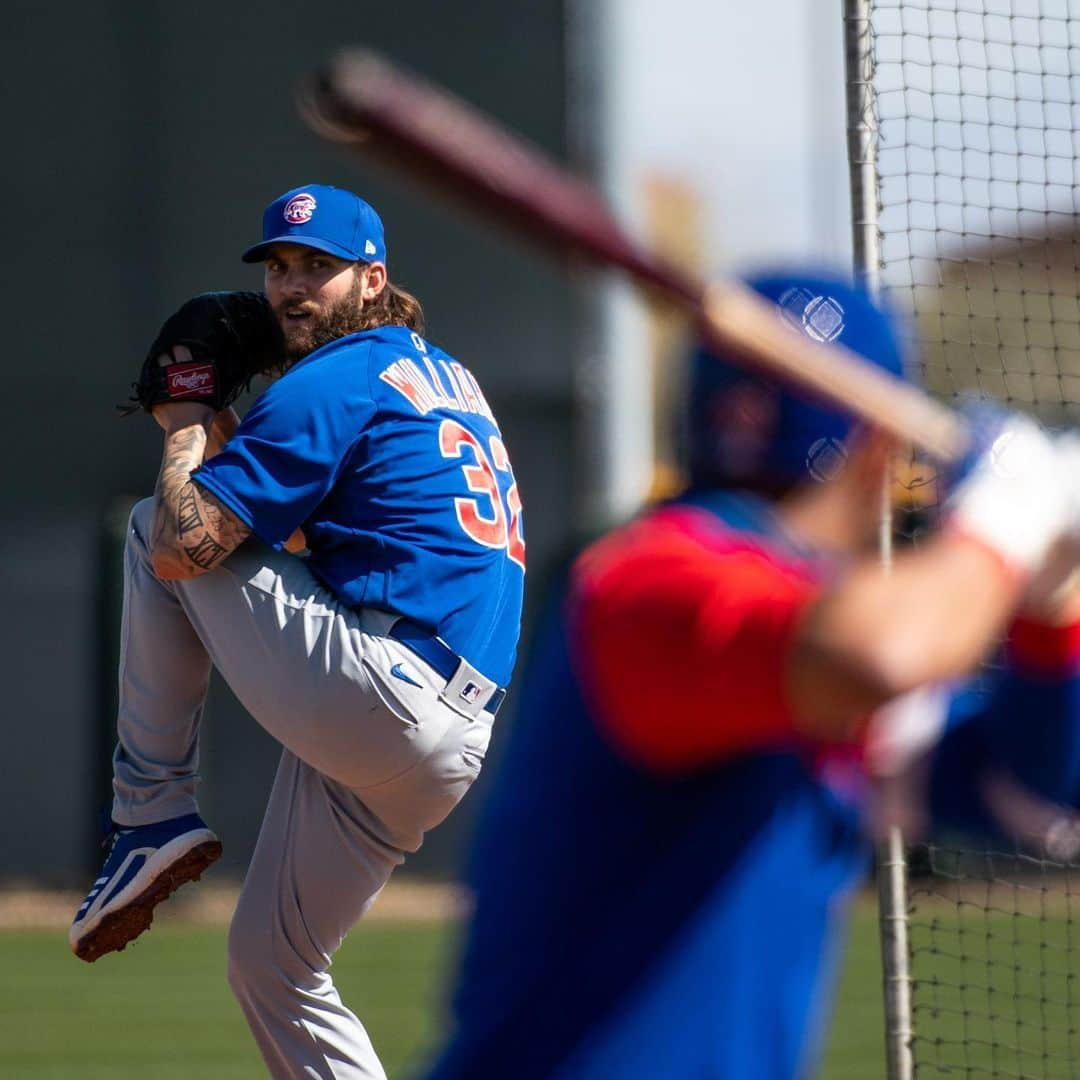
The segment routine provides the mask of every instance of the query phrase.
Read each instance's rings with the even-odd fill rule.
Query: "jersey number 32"
[[[493,435],[488,440],[490,457],[479,439],[456,421],[447,419],[441,423],[439,431],[440,452],[444,458],[462,458],[468,452],[476,463],[467,462],[461,466],[469,491],[483,497],[483,502],[479,499],[455,497],[455,508],[458,521],[466,535],[476,543],[489,548],[504,550],[510,560],[525,569],[525,545],[522,529],[522,504],[505,446],[501,439]],[[508,483],[504,491],[499,482]]]

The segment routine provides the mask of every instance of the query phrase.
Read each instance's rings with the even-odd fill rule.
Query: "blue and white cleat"
[[[220,857],[223,845],[196,813],[149,825],[134,827],[114,826],[109,840],[110,848],[102,870],[76,915],[69,932],[69,940],[73,951],[82,960],[92,962],[107,953],[120,950],[151,926],[154,908],[181,885],[198,879],[206,868]]]

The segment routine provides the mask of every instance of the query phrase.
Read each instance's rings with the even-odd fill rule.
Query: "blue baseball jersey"
[[[506,686],[513,668],[521,620],[525,550],[521,501],[497,422],[474,377],[462,365],[409,329],[393,325],[342,337],[307,356],[266,389],[223,450],[193,473],[193,480],[219,499],[268,544],[279,548],[299,526],[306,533],[312,571],[346,605],[378,608],[407,617],[431,630],[489,679]]]
[[[1049,627],[1020,619],[1012,628],[1002,658],[982,678],[963,688],[950,702],[945,731],[931,763],[929,793],[934,822],[955,832],[1000,836],[1008,832],[985,805],[984,783],[989,775],[1003,772],[1029,795],[1049,806],[1080,808],[1080,624]]]
[[[469,874],[475,900],[453,998],[453,1029],[427,1080],[653,1080],[658,1077],[781,1080],[810,1077],[821,1049],[843,937],[846,903],[868,868],[870,847],[861,821],[869,792],[860,746],[811,743],[797,732],[784,690],[783,663],[799,621],[833,570],[792,546],[765,503],[735,494],[697,491],[599,540],[577,560],[535,640],[516,723],[478,833]],[[1074,630],[1070,666],[1034,666],[1012,647],[1004,674],[983,699],[984,740],[1008,761],[1030,762],[1020,778],[1062,799],[1080,775],[1080,634]],[[978,759],[946,741],[934,771],[935,788],[960,791],[977,811],[978,793],[967,779]],[[1061,652],[1061,632],[1041,631],[1043,654]]]
[[[866,871],[868,852],[859,828],[859,794],[843,783],[826,782],[818,755],[773,719],[767,684],[756,703],[740,692],[763,669],[741,655],[729,664],[710,661],[689,639],[705,623],[740,653],[719,612],[703,610],[705,564],[720,572],[716,598],[728,611],[749,610],[751,590],[761,601],[735,634],[756,652],[786,636],[784,610],[799,611],[815,588],[781,544],[754,534],[766,524],[733,504],[663,511],[610,536],[579,559],[537,637],[525,679],[526,690],[474,848],[469,877],[476,901],[454,996],[452,1036],[427,1075],[430,1080],[653,1080],[658,1077],[790,1079],[807,1075],[824,1030],[846,899]],[[643,589],[651,615],[593,622],[597,608]],[[667,753],[644,736],[625,737],[640,698],[661,741],[683,749]],[[616,707],[602,678],[603,651],[628,690]],[[702,617],[683,617],[682,596]],[[664,643],[676,638],[682,661]],[[705,728],[721,734],[707,742]]]

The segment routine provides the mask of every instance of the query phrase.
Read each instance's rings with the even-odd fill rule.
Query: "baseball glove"
[[[218,411],[230,405],[249,385],[254,376],[280,367],[285,359],[283,334],[265,295],[253,291],[205,292],[185,302],[163,325],[148,351],[137,380],[133,383],[129,404],[119,407],[125,416],[142,409],[148,412],[156,405],[176,401],[199,401]],[[191,360],[177,360],[174,348],[183,345],[190,351]],[[175,361],[162,367],[158,360],[165,354]]]

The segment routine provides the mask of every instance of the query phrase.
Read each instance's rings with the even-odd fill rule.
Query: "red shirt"
[[[599,541],[580,557],[573,570],[570,604],[578,651],[578,672],[600,726],[625,755],[654,770],[681,771],[711,763],[739,752],[797,744],[792,713],[785,696],[785,669],[799,619],[822,590],[809,563],[799,560],[779,541],[729,527],[715,514],[691,505],[673,505],[652,513]]]

